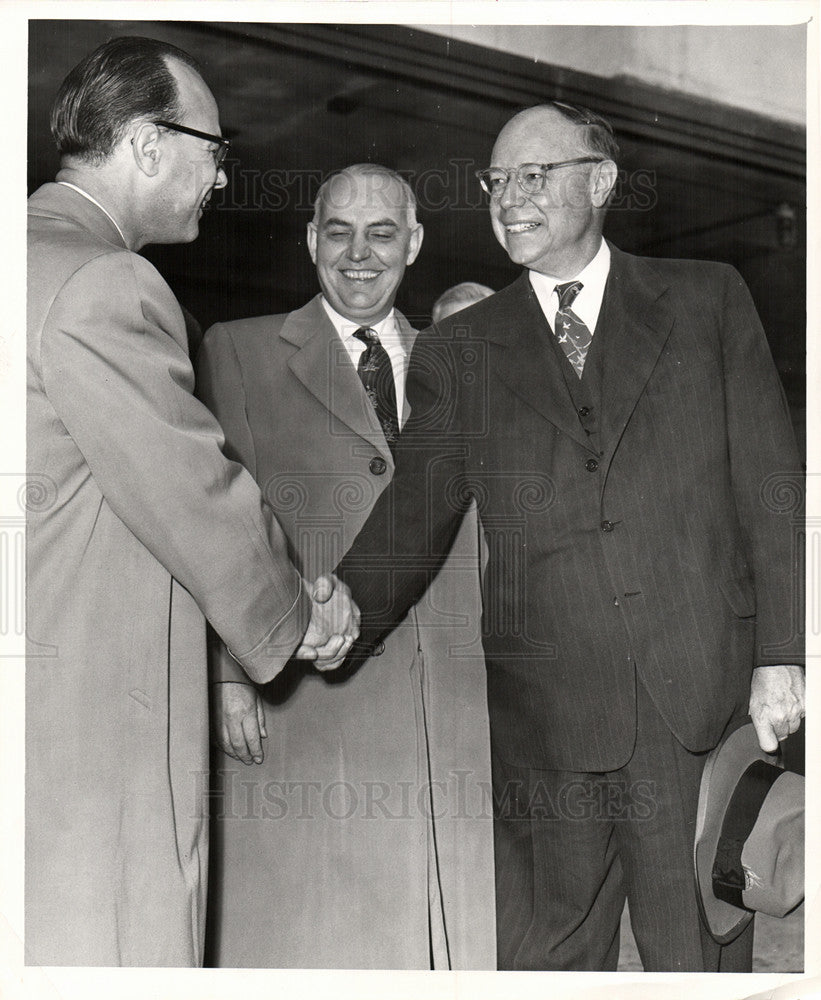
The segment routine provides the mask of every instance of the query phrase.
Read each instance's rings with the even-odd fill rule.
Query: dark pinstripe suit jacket
[[[484,583],[484,634],[493,747],[509,763],[555,769],[610,770],[627,762],[634,738],[636,670],[677,739],[694,752],[713,747],[730,717],[746,708],[753,665],[799,661],[796,528],[784,497],[801,490],[801,468],[782,389],[749,294],[736,271],[725,264],[637,258],[612,248],[611,268],[597,330],[601,363],[600,439],[596,448],[583,429],[526,272],[513,285],[417,337],[407,387],[412,410],[397,457],[397,474],[341,567],[365,613],[365,645],[400,618],[446,550],[468,497],[477,496],[491,555]]]

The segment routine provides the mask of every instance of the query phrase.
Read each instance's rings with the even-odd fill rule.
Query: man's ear
[[[591,200],[594,207],[600,208],[605,205],[618,179],[618,167],[612,160],[605,160],[595,166],[591,176]]]
[[[316,224],[312,221],[307,224],[307,233],[306,233],[308,249],[313,263],[316,265],[317,259],[316,251],[317,245],[317,229]]]
[[[134,159],[139,169],[148,176],[155,176],[158,171],[162,153],[159,142],[160,129],[151,123],[144,123],[138,127],[133,136],[131,142]]]
[[[424,229],[422,224],[417,224],[411,231],[409,241],[409,246],[406,261],[406,265],[411,265],[415,260],[421,248],[424,236]]]

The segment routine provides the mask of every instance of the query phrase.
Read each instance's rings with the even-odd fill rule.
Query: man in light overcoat
[[[28,452],[26,754],[26,960],[35,965],[198,966],[203,954],[208,835],[204,806],[208,763],[205,617],[224,638],[241,668],[260,682],[276,676],[305,635],[299,656],[323,655],[329,668],[355,626],[343,589],[319,581],[314,596],[288,558],[287,540],[248,472],[223,456],[220,426],[195,397],[183,312],[164,280],[137,251],[147,243],[192,242],[212,191],[226,184],[217,106],[192,57],[171,45],[136,37],[113,39],[85,58],[64,81],[53,110],[52,130],[62,157],[56,183],[43,185],[29,200],[27,430]]]
[[[441,575],[396,631],[355,671],[330,676],[293,662],[272,684],[251,688],[219,643],[214,650],[215,739],[227,754],[254,767],[233,766],[221,753],[213,805],[215,842],[210,919],[214,963],[221,966],[437,969],[494,968],[495,958],[489,747],[484,665],[481,653],[476,514],[468,515]],[[219,324],[207,332],[197,363],[198,392],[225,427],[227,453],[247,466],[276,510],[303,574],[331,572],[354,538],[394,473],[393,449],[407,413],[404,391],[405,368],[416,332],[393,304],[407,265],[412,264],[423,240],[412,191],[397,174],[376,165],[357,165],[332,176],[321,188],[306,238],[323,292],[295,312]]]

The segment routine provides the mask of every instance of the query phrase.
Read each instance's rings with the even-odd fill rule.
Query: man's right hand
[[[312,660],[319,671],[336,669],[342,664],[353,643],[359,635],[360,612],[353,600],[349,588],[334,575],[319,576],[314,585],[306,584],[312,591],[312,610],[311,619],[302,643],[294,655],[299,659]]]
[[[246,764],[262,763],[264,756],[261,739],[267,737],[263,703],[256,689],[250,684],[234,682],[219,682],[211,685],[212,738],[216,746],[229,756]]]

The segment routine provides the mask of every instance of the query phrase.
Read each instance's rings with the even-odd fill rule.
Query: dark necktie
[[[583,321],[573,312],[571,305],[584,285],[579,280],[554,286],[559,299],[559,306],[554,323],[554,330],[558,341],[579,378],[582,377],[586,356],[592,340],[592,334]]]
[[[357,370],[366,392],[375,410],[387,442],[392,452],[399,433],[394,376],[390,359],[374,330],[362,327],[353,334],[367,346],[359,358]]]

